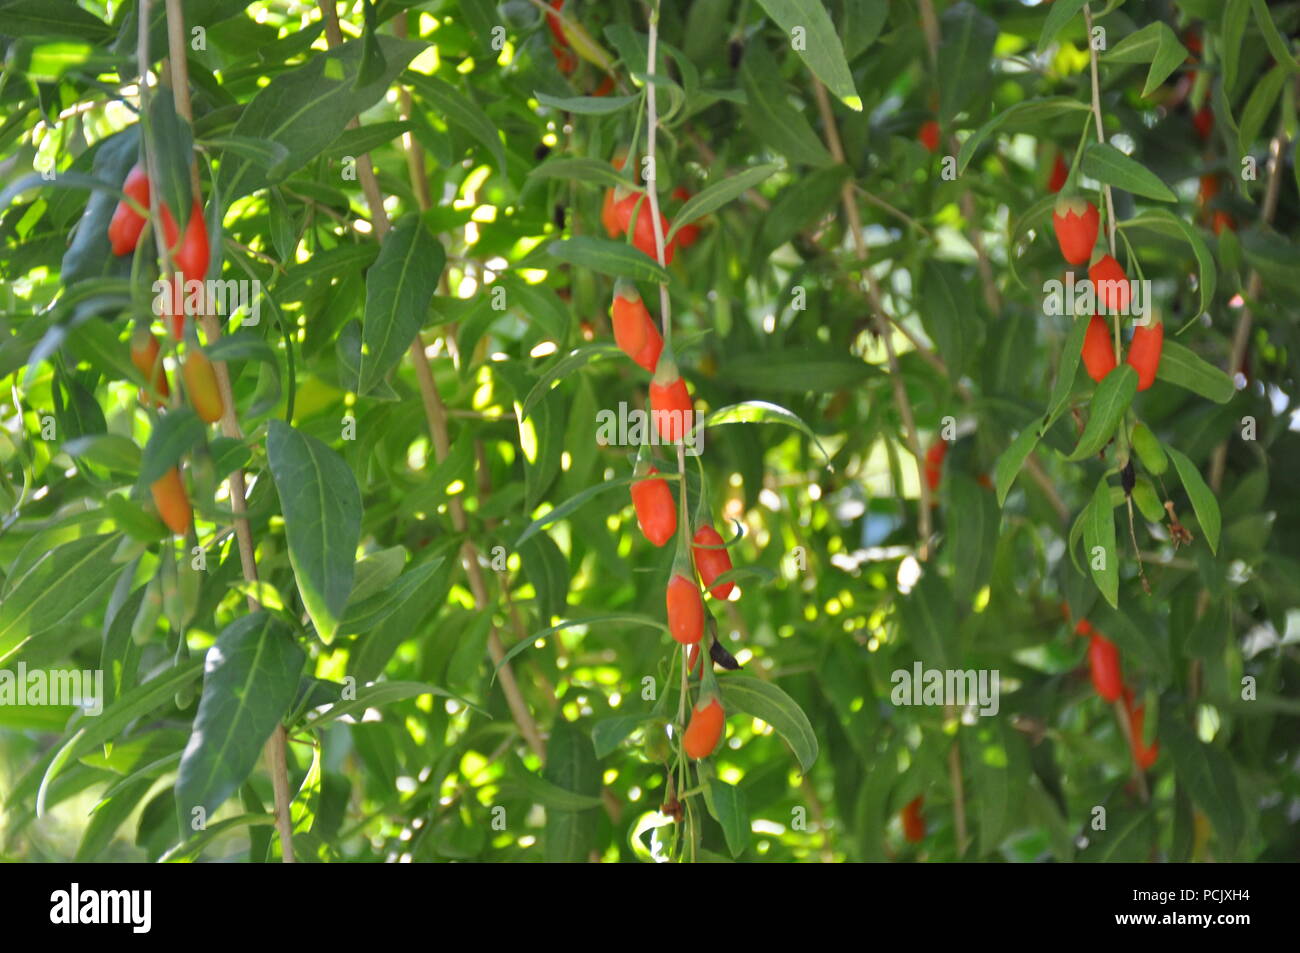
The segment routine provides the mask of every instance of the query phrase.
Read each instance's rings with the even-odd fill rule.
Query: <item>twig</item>
[[[273,786],[275,820],[284,864],[295,862],[290,811],[291,803],[287,767],[287,737],[283,724],[278,723],[264,746],[264,753]],[[192,123],[192,111],[188,87],[187,46],[181,0],[165,0],[171,81],[174,103],[178,114]],[[258,582],[255,549],[246,513],[246,486],[243,469],[236,468],[228,478],[236,539],[243,578],[250,583]],[[228,369],[224,361],[211,360],[223,406],[220,427],[225,436],[242,440],[243,434],[237,416]],[[148,64],[147,48],[148,0],[141,0],[137,13],[140,23],[139,69],[143,113]],[[213,343],[221,337],[222,329],[217,317],[206,310],[198,316],[208,342]],[[163,250],[164,264],[173,280],[169,253],[159,227],[157,189],[150,189],[158,244]],[[196,198],[201,196],[201,184],[197,164],[191,161],[191,190]],[[249,585],[247,599],[250,612],[262,608],[253,594],[258,587]]]
[[[923,455],[912,409],[900,371],[892,339],[892,332],[879,291],[869,269],[868,254],[862,234],[863,229],[850,178],[845,180],[841,190],[842,202],[855,249],[862,266],[862,278],[879,336],[885,346],[895,402],[902,419],[909,448],[915,459],[920,493],[919,535],[918,557],[922,562],[928,558],[932,526],[930,490],[923,471]],[[812,86],[824,127],[828,147],[835,161],[844,165],[845,156],[827,92],[819,79],[812,77]]]
[[[440,463],[446,458],[450,446],[445,408],[442,403],[424,347],[422,335],[417,331],[409,349],[434,447],[436,462]],[[545,744],[521,694],[512,669],[504,660],[505,651],[495,624],[489,628],[488,647],[513,719],[525,740],[540,760],[545,759]],[[392,228],[369,156],[366,152],[357,158],[358,177],[369,208],[376,236],[381,242]],[[477,549],[467,538],[462,547],[462,559],[478,611],[492,611]],[[343,42],[334,0],[319,0],[323,14],[328,45],[334,48]],[[453,526],[457,533],[465,533],[468,522],[461,500],[456,496],[449,505]],[[417,200],[423,201],[417,188]]]

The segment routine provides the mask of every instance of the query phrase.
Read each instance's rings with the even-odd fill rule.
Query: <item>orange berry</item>
[[[704,706],[693,709],[691,718],[683,737],[683,749],[687,756],[697,760],[709,757],[717,747],[722,737],[725,726],[725,713],[719,701],[713,698]]]
[[[675,574],[668,584],[666,595],[667,616],[670,633],[675,640],[683,644],[690,645],[698,643],[703,636],[704,622],[704,609],[698,586],[695,581],[680,574]]]
[[[159,514],[163,521],[174,534],[181,535],[187,533],[192,521],[192,511],[178,468],[172,467],[160,478],[151,485],[151,494]]]

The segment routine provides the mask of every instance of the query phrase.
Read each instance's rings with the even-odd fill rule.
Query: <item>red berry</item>
[[[1095,315],[1090,319],[1082,348],[1082,357],[1089,376],[1095,381],[1100,382],[1116,367],[1117,361],[1108,325],[1101,317]]]
[[[691,223],[680,228],[674,237],[674,244],[684,249],[688,248],[698,240],[699,226]],[[684,202],[691,197],[691,193],[681,185],[673,190],[672,195],[674,199]]]
[[[704,609],[698,586],[695,581],[680,574],[675,574],[668,584],[666,595],[667,618],[670,633],[675,640],[686,645],[697,644],[703,636],[704,622]]]
[[[1048,183],[1048,189],[1053,193],[1058,193],[1065,184],[1068,178],[1069,172],[1069,167],[1064,160],[1061,154],[1058,152],[1055,157],[1053,168]]]
[[[181,274],[180,299],[184,299],[186,283],[194,280],[201,281],[205,280],[209,264],[209,242],[201,202],[196,198],[193,203],[183,238],[178,245],[178,225],[166,205],[161,207],[161,220],[164,242],[170,251],[172,267]],[[182,337],[184,312],[179,307],[172,316],[172,330],[176,337]]]
[[[716,587],[713,586],[713,581],[723,574],[732,570],[732,561],[726,549],[704,548],[709,547],[722,546],[724,540],[712,526],[704,525],[697,530],[693,538],[693,552],[695,565],[705,586],[717,600],[726,600],[734,589],[734,583],[726,582]]]
[[[662,546],[673,537],[677,527],[676,509],[669,483],[661,478],[651,479],[660,471],[650,466],[647,478],[636,481],[631,486],[631,496],[639,525],[646,538],[656,546]]]
[[[1200,139],[1204,141],[1209,139],[1212,133],[1214,124],[1214,117],[1212,109],[1207,103],[1193,115],[1193,125]]]
[[[1092,281],[1102,313],[1127,313],[1130,296],[1130,289],[1125,272],[1113,256],[1106,254],[1097,260],[1089,269],[1089,276]]]
[[[651,258],[658,262],[657,244],[653,222],[654,218],[648,199],[641,203],[641,207],[630,213],[635,215],[636,220],[633,226],[633,246]],[[672,264],[675,250],[673,242],[665,245],[664,262],[667,266]],[[671,227],[671,221],[661,215],[661,226],[665,237]]]
[[[1092,682],[1099,696],[1108,702],[1113,702],[1120,698],[1123,690],[1121,666],[1118,648],[1101,634],[1094,631],[1090,638],[1089,649],[1089,660]]]
[[[127,201],[121,200],[116,207],[108,229],[108,235],[114,255],[121,256],[133,252],[137,244],[146,222],[146,218],[134,210]],[[150,195],[149,180],[143,167],[137,163],[129,172],[123,185],[123,192],[144,209],[149,209]]]
[[[918,796],[907,804],[901,812],[901,819],[905,839],[910,843],[919,843],[924,839],[926,832],[926,823],[921,811],[924,797]]]
[[[1159,746],[1157,742],[1153,741],[1150,747],[1146,746],[1143,740],[1145,716],[1145,705],[1134,706],[1131,692],[1125,687],[1124,695],[1126,708],[1129,714],[1131,734],[1131,743],[1134,759],[1140,769],[1144,771],[1149,769],[1154,763],[1158,756]]]
[[[948,450],[948,442],[941,439],[930,446],[926,454],[925,468],[925,478],[930,491],[936,491],[940,485],[942,474],[942,466]]]
[[[1053,227],[1062,255],[1070,264],[1079,265],[1090,260],[1099,230],[1099,213],[1092,203],[1077,197],[1057,199],[1053,216]]]
[[[658,432],[665,443],[679,443],[695,424],[691,400],[685,383],[678,372],[675,364],[670,363],[665,365],[662,360],[649,389],[650,404]]]
[[[1212,229],[1215,235],[1220,235],[1225,228],[1234,232],[1237,230],[1237,224],[1233,216],[1222,210],[1215,210],[1212,220]]]
[[[1138,372],[1138,391],[1147,390],[1154,383],[1160,362],[1163,342],[1163,323],[1154,322],[1145,326],[1136,328],[1128,350],[1126,361]]]
[[[641,367],[653,374],[657,366],[663,344],[661,335],[635,287],[630,281],[620,280],[616,285],[612,308],[612,321],[615,340],[618,346]]]
[[[546,16],[547,25],[554,39],[553,49],[556,44],[562,47],[567,47],[569,44],[562,28],[562,23],[559,17],[548,13]],[[565,0],[550,0],[550,6],[557,11],[561,11]]]
[[[933,153],[938,150],[940,142],[940,127],[938,122],[934,120],[929,120],[922,125],[918,132],[918,139],[929,152]]]
[[[702,673],[702,667],[700,663],[701,657],[699,644],[687,646],[687,667],[689,676],[697,674],[697,670]]]
[[[719,701],[713,698],[704,706],[693,709],[691,718],[683,737],[683,749],[687,756],[693,759],[702,759],[711,755],[717,747],[722,737],[725,726],[725,713]]]

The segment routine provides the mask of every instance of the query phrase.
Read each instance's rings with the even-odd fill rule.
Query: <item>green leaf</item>
[[[600,342],[591,342],[580,346],[561,356],[539,377],[525,398],[520,413],[521,419],[530,416],[537,403],[549,393],[555,383],[568,377],[575,371],[592,361],[617,356],[623,352],[615,344]]]
[[[411,599],[416,597],[443,562],[443,558],[437,558],[413,566],[385,588],[359,601],[350,602],[339,624],[338,636],[368,632],[397,612]]]
[[[932,260],[925,265],[917,306],[926,332],[934,343],[938,353],[950,368],[954,379],[960,378],[966,369],[968,359],[979,341],[981,322],[975,306],[975,297],[962,279],[957,267],[947,262]]]
[[[1198,271],[1198,283],[1200,291],[1199,308],[1200,313],[1206,312],[1210,307],[1214,297],[1217,281],[1217,270],[1212,256],[1200,233],[1191,223],[1163,208],[1152,208],[1127,221],[1119,223],[1119,229],[1138,228],[1148,228],[1163,233],[1182,237],[1192,248],[1196,258]]]
[[[1083,173],[1103,183],[1143,196],[1161,201],[1176,202],[1178,198],[1162,181],[1145,167],[1109,144],[1090,142],[1085,148],[1081,165]]]
[[[1004,506],[1006,498],[1025,461],[1033,451],[1039,439],[1038,421],[1034,421],[1022,429],[1006,450],[999,457],[995,470],[995,482],[998,506]]]
[[[199,676],[203,667],[202,660],[194,659],[170,669],[125,693],[99,716],[85,719],[82,727],[60,747],[50,762],[41,780],[37,796],[37,815],[44,815],[46,799],[52,784],[68,764],[80,758],[114,738],[130,724],[142,716],[155,714],[162,706],[170,704],[176,693],[189,687]]]
[[[1197,468],[1187,456],[1170,445],[1166,450],[1173,462],[1194,509],[1203,534],[1212,552],[1216,553],[1220,537],[1222,520],[1219,504],[1215,495],[1203,478]]]
[[[957,599],[968,606],[973,597],[988,580],[998,539],[1000,520],[999,507],[987,490],[966,474],[958,472],[949,475],[946,490],[949,498],[947,554],[952,566],[952,586]]]
[[[292,705],[306,657],[286,623],[265,612],[253,612],[225,627],[205,658],[203,688],[190,739],[181,758],[176,785],[176,803],[182,830],[190,830],[194,808],[202,808],[205,822],[247,778],[255,766],[263,746]]]
[[[1049,7],[1037,45],[1037,51],[1040,55],[1045,52],[1057,35],[1082,9],[1089,0],[1058,0]]]
[[[862,100],[858,94],[835,27],[820,0],[758,0],[760,4],[772,20],[777,23],[789,39],[793,40],[796,28],[800,30],[803,42],[794,47],[811,71],[847,106],[856,112],[862,112]]]
[[[810,427],[798,416],[785,408],[775,404],[763,401],[746,401],[722,407],[708,414],[703,423],[703,428],[734,424],[763,423],[778,423],[795,428],[811,439],[821,453],[827,465],[830,465],[830,456]]]
[[[817,166],[830,166],[834,160],[812,128],[804,114],[790,103],[788,90],[775,61],[761,41],[748,43],[741,67],[741,76],[746,95],[746,105],[743,110],[746,128],[751,129],[761,141],[794,163]]]
[[[142,456],[139,447],[130,439],[116,434],[100,433],[74,438],[64,443],[62,449],[66,453],[112,469],[130,473],[138,471],[141,465]]]
[[[570,628],[582,626],[618,624],[650,627],[659,629],[666,634],[668,629],[666,624],[650,616],[633,613],[614,613],[587,617],[566,619],[515,643],[496,666],[497,671],[516,656],[552,634]]]
[[[1142,94],[1144,98],[1149,96],[1189,57],[1189,53],[1166,23],[1157,21],[1130,34],[1104,55],[1108,64],[1122,64],[1147,63],[1151,64]]]
[[[4,34],[16,38],[34,38],[39,37],[80,39],[102,44],[111,39],[112,29],[108,24],[78,6],[74,0],[10,0],[2,5]]]
[[[333,639],[352,588],[356,550],[360,534],[362,502],[354,475],[342,458],[324,443],[278,420],[270,421],[267,437],[267,457],[281,503],[290,558],[299,592],[320,637],[327,643]]]
[[[953,596],[945,580],[935,571],[924,573],[910,594],[897,598],[895,605],[900,630],[919,656],[927,661],[931,667],[946,668],[950,660],[956,657],[955,645],[957,633]]]
[[[602,803],[600,796],[577,793],[528,771],[515,756],[510,759],[511,770],[507,776],[509,781],[519,785],[531,801],[550,810],[569,812],[587,810],[600,807]]]
[[[1160,362],[1157,369],[1157,378],[1184,388],[1220,404],[1227,403],[1235,394],[1235,386],[1231,378],[1223,371],[1207,362],[1194,352],[1177,342],[1166,338],[1162,345]]]
[[[567,607],[568,590],[571,582],[568,561],[556,543],[547,534],[536,534],[518,548],[523,570],[535,590],[537,607],[541,619],[547,622],[564,613]]]
[[[1090,404],[1089,419],[1075,449],[1066,459],[1073,461],[1083,460],[1100,452],[1110,440],[1136,395],[1138,379],[1136,370],[1126,363],[1113,369],[1098,385]]]
[[[683,204],[665,238],[666,243],[671,241],[680,228],[715,211],[768,178],[782,167],[776,164],[765,164],[725,178],[692,196]]]
[[[498,130],[483,110],[457,88],[439,79],[410,70],[403,74],[402,80],[413,87],[436,111],[449,125],[457,126],[487,147],[499,170],[505,175],[507,168],[506,156]]]
[[[747,848],[751,832],[749,813],[744,793],[734,785],[715,777],[710,777],[705,788],[706,805],[710,813],[722,828],[727,847],[732,857],[739,857]]]
[[[1276,64],[1254,87],[1242,111],[1239,129],[1239,144],[1243,156],[1250,153],[1281,94],[1284,84],[1289,74],[1282,64]]]
[[[804,393],[808,392],[827,393],[844,388],[859,386],[865,379],[880,374],[878,370],[859,358],[840,350],[828,348],[787,347],[777,350],[751,352],[729,360],[718,370],[718,377],[738,388],[767,392]]]
[[[156,185],[160,202],[172,211],[179,235],[183,235],[191,210],[191,190],[192,132],[189,125],[176,113],[170,87],[159,85],[149,103],[149,142],[159,180]],[[197,275],[192,276],[186,278],[203,278]]]
[[[441,243],[426,229],[419,216],[405,217],[384,239],[377,261],[366,274],[366,298],[363,324],[359,392],[364,394],[376,387],[399,362],[425,321],[445,263],[445,251]]]
[[[516,548],[522,545],[535,534],[552,523],[569,516],[596,496],[617,488],[631,484],[637,478],[631,474],[617,479],[596,484],[581,491],[535,520],[527,527],[516,542]]]
[[[549,160],[531,169],[528,173],[528,178],[553,178],[573,181],[595,187],[601,187],[634,189],[638,187],[609,162],[587,158],[558,158]]]
[[[1107,602],[1113,607],[1118,606],[1118,555],[1116,543],[1115,515],[1111,500],[1111,492],[1107,479],[1104,475],[1097,485],[1083,521],[1085,556],[1094,581]],[[1099,555],[1096,550],[1099,546],[1102,551]]]
[[[1024,100],[998,112],[974,132],[963,142],[957,158],[958,175],[964,172],[977,150],[992,134],[1000,129],[1010,131],[1020,129],[1034,129],[1053,119],[1071,112],[1088,112],[1091,106],[1071,97],[1058,96],[1036,99]]]
[[[602,719],[594,723],[592,729],[592,739],[596,756],[603,759],[617,749],[621,743],[641,725],[655,717],[649,713],[635,715],[618,715]]]
[[[232,132],[236,136],[278,143],[286,149],[289,155],[275,169],[265,169],[259,161],[240,156],[222,163],[216,190],[227,206],[236,199],[281,180],[317,156],[341,135],[348,121],[380,100],[408,61],[427,47],[425,43],[379,36],[379,44],[387,67],[377,81],[357,88],[355,82],[364,50],[361,41],[350,41],[331,51],[313,53],[304,66],[279,74],[245,106]]]
[[[1273,20],[1265,0],[1251,0],[1255,18],[1269,51],[1277,62],[1284,65],[1292,73],[1300,72],[1300,65],[1291,53],[1287,40],[1283,38]]]
[[[626,277],[641,281],[664,283],[668,280],[666,271],[656,261],[637,249],[625,243],[587,236],[580,236],[549,242],[546,250],[554,258],[589,270],[616,277]]]
[[[1230,854],[1235,850],[1246,830],[1246,811],[1232,761],[1216,747],[1203,743],[1175,718],[1161,718],[1163,741],[1171,755],[1178,778],[1185,785],[1192,799],[1205,813]]]
[[[423,682],[394,680],[378,682],[358,688],[353,699],[342,699],[318,712],[311,712],[304,721],[308,727],[316,729],[344,717],[364,712],[369,709],[378,709],[394,702],[426,695],[453,699],[469,708],[481,713],[481,709],[455,694],[437,686]]]
[[[568,340],[572,316],[570,308],[557,297],[548,284],[530,284],[515,274],[508,274],[499,279],[499,284],[506,289],[510,309],[527,321],[536,325],[544,336],[560,345]]]
[[[1041,436],[1063,411],[1069,402],[1081,360],[1083,342],[1090,322],[1086,317],[1080,317],[1074,320],[1063,348],[1057,370],[1057,375],[1050,398],[1048,413],[1045,419],[1048,421],[1039,432]]]
[[[818,757],[819,749],[817,736],[802,709],[786,692],[773,683],[748,676],[730,674],[716,678],[724,708],[729,712],[739,711],[766,722],[787,741],[806,775]]]
[[[938,72],[940,99],[939,113],[942,120],[948,122],[982,95],[989,83],[991,61],[999,30],[996,22],[980,11],[972,3],[962,1],[944,11],[940,18],[941,39],[937,58],[942,67]]]
[[[15,655],[27,642],[88,611],[105,593],[105,584],[122,569],[111,558],[121,538],[118,534],[112,533],[75,539],[42,552],[32,565],[19,572],[16,568],[0,592],[0,664]]]
[[[598,96],[556,97],[537,91],[533,94],[540,104],[566,112],[587,115],[604,115],[619,111],[638,102],[641,97],[640,93],[623,96]]]
[[[1251,15],[1250,0],[1228,0],[1223,6],[1223,12],[1220,30],[1221,43],[1220,48],[1223,85],[1230,98],[1235,90],[1245,30]]]
[[[553,725],[547,749],[547,759],[542,778],[551,785],[586,799],[599,799],[601,788],[601,772],[590,737],[577,726],[565,721],[561,716]],[[596,849],[601,812],[594,806],[584,810],[563,810],[552,808],[547,810],[543,854],[546,862],[586,862],[591,852]]]

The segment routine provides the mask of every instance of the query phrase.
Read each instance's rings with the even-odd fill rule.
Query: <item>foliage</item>
[[[1209,0],[1022,3],[1015,0],[798,0],[564,3],[549,24],[542,0],[367,0],[346,11],[281,0],[0,0],[0,278],[0,678],[0,849],[7,858],[160,860],[343,861],[1273,860],[1296,857],[1300,443],[1293,425],[1297,388],[1296,4]],[[1156,384],[1141,390],[1126,355],[1131,317],[1107,316],[1121,364],[1098,383],[1079,368],[1086,320],[1052,308],[1048,282],[1067,280],[1053,231],[1052,168],[1101,212],[1100,242],[1149,293],[1165,329]],[[636,286],[700,413],[701,455],[598,439],[599,414],[646,409],[651,375],[614,346],[609,311],[619,277]],[[735,592],[704,599],[712,662],[692,678],[664,619],[669,573],[690,570],[689,546],[644,539],[628,491],[651,462],[673,491],[681,540],[711,522],[725,540]],[[209,276],[230,284],[174,337],[155,278],[194,250],[156,242],[163,206],[209,238]],[[899,703],[899,677],[930,670],[998,675],[996,711],[942,697]],[[102,714],[12,694],[18,672],[102,671]],[[155,183],[134,253],[115,256],[107,230],[137,161]],[[1116,644],[1131,700],[1108,705],[1094,694],[1080,629]],[[726,709],[725,742],[699,762],[681,754],[684,722],[712,696]],[[153,404],[129,343],[140,326],[155,332],[172,391]],[[151,485],[178,466],[194,516],[180,536],[163,524]],[[201,349],[216,369],[218,394],[189,395],[181,358]],[[629,196],[627,234],[609,235],[602,212]],[[188,410],[199,395],[222,410],[215,424]],[[1133,763],[1140,743],[1160,746],[1148,771]]]

